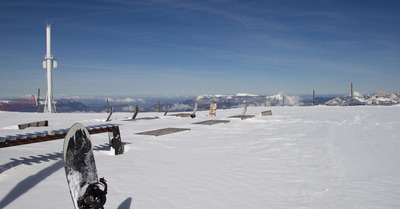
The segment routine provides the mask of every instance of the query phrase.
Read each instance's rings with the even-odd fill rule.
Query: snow
[[[395,94],[397,93],[392,94],[383,92],[380,92],[380,93],[376,95],[371,97],[366,103],[370,105],[373,104],[396,104],[400,103],[400,94]]]
[[[121,137],[125,147],[124,155],[114,156],[108,149],[108,133],[91,135],[99,177],[105,177],[109,184],[106,208],[153,208],[195,209],[200,208],[214,209],[235,208],[400,208],[400,106],[372,106],[338,107],[316,106],[314,107],[270,107],[273,116],[260,116],[260,112],[268,110],[264,107],[248,107],[247,114],[256,114],[255,118],[243,120],[230,118],[230,123],[210,126],[196,125],[191,123],[212,119],[221,119],[226,120],[228,116],[239,114],[243,109],[217,110],[217,117],[206,116],[209,111],[199,111],[196,119],[165,116],[161,113],[140,113],[137,118],[159,116],[161,118],[156,120],[122,121],[132,115],[129,113],[113,113],[111,123],[120,125]],[[63,166],[62,154],[63,140],[45,142],[0,149],[0,208],[73,208]],[[107,117],[107,113],[60,113],[56,114],[0,112],[0,136],[67,128],[78,122],[88,126],[102,123]],[[158,137],[134,134],[168,127],[188,128],[192,130]],[[49,127],[28,128],[22,131],[15,128],[18,124],[49,119]]]
[[[231,99],[232,97],[232,95],[208,95],[205,94],[197,96],[195,100],[197,101],[207,98],[211,98],[215,97],[220,98],[224,98]]]
[[[400,94],[398,93],[389,93],[381,92],[376,95],[372,96],[369,94],[365,94],[357,92],[354,92],[353,99],[354,104],[357,105],[392,105],[399,104],[400,102]],[[332,106],[335,105],[350,105],[351,98],[351,94],[346,97],[338,97],[329,101],[324,104],[326,105]]]
[[[237,93],[236,97],[237,96],[244,96],[242,97],[248,96],[248,97],[252,96],[253,97],[258,96],[258,95],[246,93]]]
[[[301,102],[300,101],[300,97],[298,96],[289,96],[283,93],[284,92],[279,92],[279,93],[272,95],[266,96],[266,99],[270,101],[267,102],[267,106],[272,106],[271,101],[279,101],[280,104],[283,99],[284,99],[284,101],[285,105],[290,106],[300,106]],[[273,105],[278,105],[276,104],[278,103],[274,102],[275,104]]]
[[[354,96],[353,94],[354,100],[358,100],[359,103],[367,103],[368,101],[371,97],[369,94],[363,94],[358,92],[354,92]],[[350,96],[351,98],[351,95]]]
[[[345,102],[342,98],[339,97],[337,97],[333,99],[328,101],[328,102],[325,103],[325,105],[332,106],[338,106],[338,105],[342,106],[346,104],[346,100]]]

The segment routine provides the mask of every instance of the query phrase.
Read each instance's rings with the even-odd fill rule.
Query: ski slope
[[[109,185],[109,191],[105,208],[160,209],[211,209],[320,208],[400,208],[400,106],[383,107],[379,106],[335,107],[318,106],[314,107],[248,107],[247,114],[253,114],[257,117],[244,120],[229,118],[230,123],[208,126],[191,123],[212,119],[220,119],[227,120],[228,116],[240,114],[242,109],[218,110],[216,117],[206,116],[208,112],[198,112],[196,119],[165,116],[161,113],[140,113],[137,118],[159,116],[157,120],[123,121],[133,115],[128,113],[114,113],[110,123],[119,124],[125,151],[123,155],[115,156],[108,149],[108,133],[92,135],[96,162],[99,177],[105,177]],[[69,209],[73,208],[63,166],[62,155],[63,140],[52,141],[0,149],[0,208],[18,209],[22,208],[61,209]],[[68,128],[76,122],[88,125],[102,124],[107,117],[107,113],[79,113],[57,114],[0,112],[0,136],[55,129]],[[141,132],[169,127],[176,128],[190,128],[191,130],[157,137],[134,134]],[[49,119],[49,127],[31,128],[18,131],[17,124]],[[260,112],[272,109],[273,116],[260,116]]]

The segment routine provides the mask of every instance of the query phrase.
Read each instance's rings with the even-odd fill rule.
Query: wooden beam
[[[20,130],[25,129],[29,127],[45,127],[43,126],[47,127],[48,125],[48,121],[46,120],[44,121],[40,121],[28,123],[23,124],[19,124],[18,126]]]
[[[149,135],[160,136],[169,134],[178,132],[190,130],[191,129],[183,128],[163,128],[165,129],[161,129],[150,131],[138,133],[135,134],[145,135]]]
[[[65,138],[66,135],[68,131],[68,129],[62,129],[60,130],[56,130],[49,133],[47,132],[31,133],[23,135],[19,135],[2,138],[2,141],[0,141],[0,148],[15,146],[28,144],[48,141],[61,139]],[[98,126],[91,126],[87,127],[88,130],[90,134],[95,134],[107,132],[111,132],[113,127],[119,127],[115,125],[100,125]]]
[[[193,123],[192,124],[207,125],[213,125],[221,123],[225,123],[225,124],[230,122],[230,120],[207,120],[205,121]]]

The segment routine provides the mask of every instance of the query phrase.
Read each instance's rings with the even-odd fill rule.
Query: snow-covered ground
[[[242,109],[218,110],[216,117],[206,116],[208,112],[198,112],[196,119],[164,116],[160,113],[140,113],[138,117],[160,116],[157,120],[124,121],[122,120],[133,115],[126,113],[114,113],[110,123],[120,124],[121,135],[125,148],[124,155],[115,156],[108,149],[108,133],[92,135],[98,172],[100,177],[108,179],[109,189],[108,199],[105,208],[167,209],[200,209],[301,208],[400,208],[400,106],[380,107],[332,107],[318,106],[316,107],[249,107],[246,114],[256,114],[255,118],[244,120],[230,118],[230,123],[210,126],[191,124],[210,119],[222,119],[226,120],[228,116],[240,114]],[[52,141],[0,149],[0,208],[14,208],[69,209],[73,208],[63,167],[62,154],[63,140]],[[68,128],[76,122],[86,125],[100,124],[107,118],[107,113],[79,113],[57,114],[0,112],[0,136],[11,135],[30,132]],[[134,134],[167,127],[180,128],[189,128],[192,130],[157,137]],[[49,120],[50,127],[30,128],[18,131],[17,124],[37,121]],[[272,110],[273,116],[260,116],[260,112],[268,109]]]

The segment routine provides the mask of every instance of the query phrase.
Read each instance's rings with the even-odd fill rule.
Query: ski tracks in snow
[[[389,201],[384,204],[393,208],[400,208],[400,201],[396,202],[392,201],[394,195],[400,196],[400,184],[398,180],[394,180],[400,175],[400,147],[399,140],[395,137],[387,135],[385,130],[393,126],[382,126],[382,119],[384,124],[392,124],[389,117],[383,111],[377,113],[383,115],[373,115],[368,111],[368,107],[365,108],[349,109],[348,119],[340,124],[337,128],[337,142],[340,149],[344,168],[346,172],[345,185],[343,192],[345,205],[364,208],[379,208],[384,200]]]
[[[121,134],[126,149],[123,155],[109,157],[109,152],[102,149],[95,149],[96,160],[100,175],[106,177],[110,185],[106,208],[210,208],[226,209],[239,208],[295,208],[299,209],[368,208],[400,208],[400,162],[400,117],[398,107],[315,107],[271,107],[274,115],[267,117],[258,116],[248,120],[232,119],[230,123],[211,126],[191,125],[192,122],[208,119],[200,115],[195,119],[188,118],[162,117],[157,121],[121,122]],[[65,208],[72,207],[63,169],[59,169],[52,174],[46,170],[47,175],[39,172],[54,161],[43,158],[43,163],[31,165],[13,165],[13,169],[6,168],[1,175],[2,187],[1,193],[2,198],[20,181],[37,172],[43,180],[10,204],[6,208],[23,208],[27,205],[36,208],[48,208],[55,205]],[[1,150],[2,164],[8,164],[11,159],[26,156],[35,156],[55,150],[60,151],[62,141],[53,141]],[[55,122],[52,128],[62,128],[66,125],[79,120],[91,123],[104,116],[99,114],[56,114],[45,117],[60,117],[64,119],[48,118]],[[166,127],[190,128],[190,131],[157,137],[137,135],[134,133]],[[94,146],[102,146],[108,139],[106,134],[98,134]],[[225,119],[237,110],[225,110],[219,112],[216,119]],[[3,120],[0,127],[10,127],[18,121]],[[266,108],[260,107],[248,109],[251,114],[256,114]],[[4,135],[16,130],[0,129]],[[126,113],[117,113],[117,118],[122,118]],[[20,194],[25,190],[21,187],[16,187]],[[19,120],[27,115],[18,113]],[[31,114],[32,119],[43,115]],[[11,119],[15,113],[9,113]]]
[[[340,208],[340,201],[338,201],[338,193],[340,198],[340,192],[343,185],[343,171],[336,156],[337,151],[334,144],[334,129],[335,123],[328,122],[323,120],[311,121],[302,121],[304,128],[304,123],[308,123],[309,128],[305,130],[298,130],[305,132],[305,137],[298,141],[299,159],[299,164],[301,168],[301,182],[299,191],[302,191],[303,201],[302,208]]]

